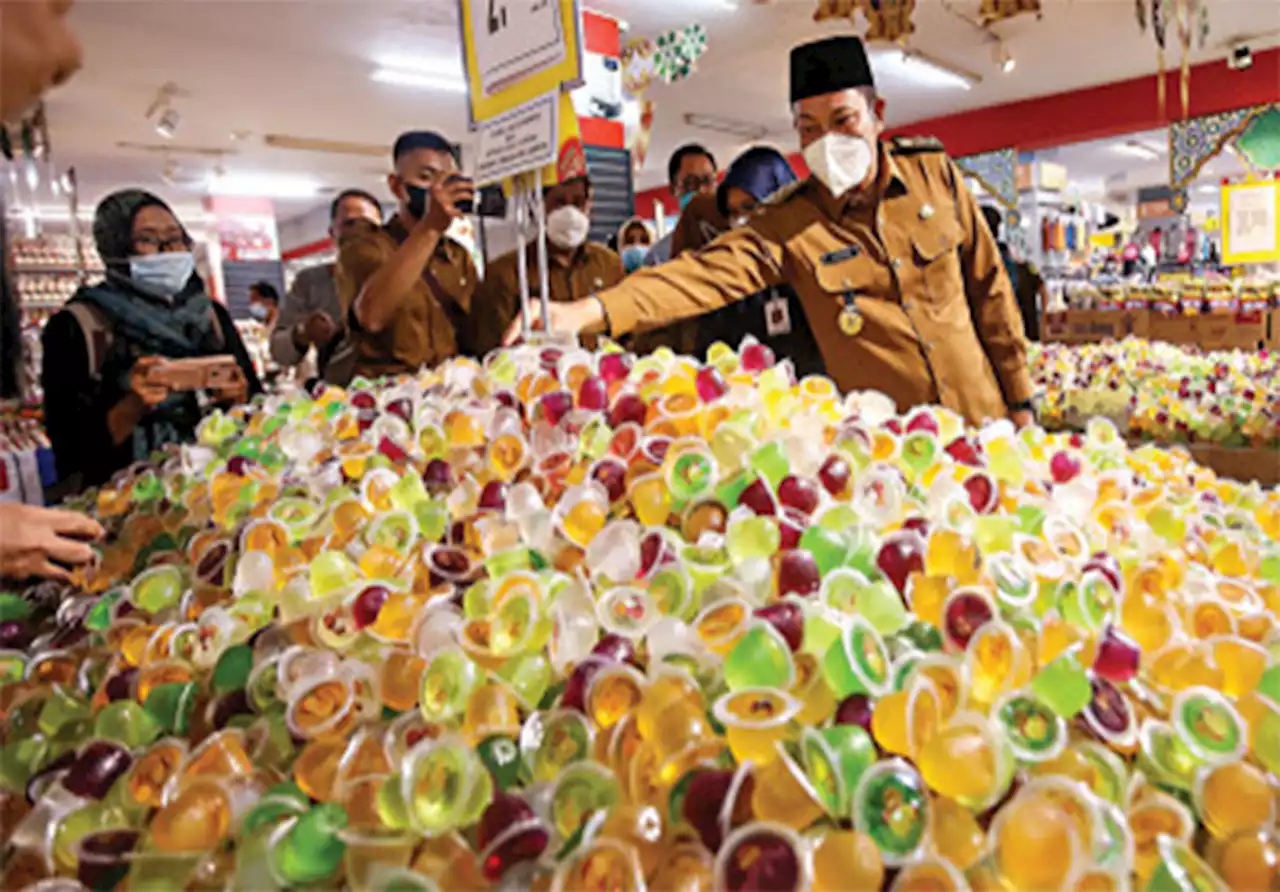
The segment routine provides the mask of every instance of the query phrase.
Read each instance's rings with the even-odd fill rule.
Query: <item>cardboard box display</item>
[[[1220,476],[1244,482],[1256,481],[1263,485],[1270,486],[1280,483],[1280,449],[1272,448],[1228,448],[1215,446],[1211,450],[1207,461],[1203,462]]]
[[[1205,349],[1214,350],[1228,350],[1232,349],[1257,350],[1266,340],[1266,323],[1264,318],[1260,316],[1254,317],[1218,314],[1208,314],[1195,318],[1194,323],[1197,344]]]
[[[1150,317],[1148,329],[1148,338],[1153,341],[1161,341],[1176,345],[1189,346],[1197,344],[1196,320],[1190,317],[1153,312]]]

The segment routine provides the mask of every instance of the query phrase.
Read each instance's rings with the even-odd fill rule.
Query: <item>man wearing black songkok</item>
[[[1019,425],[1030,423],[1033,387],[1027,367],[1023,324],[995,242],[960,172],[934,139],[880,139],[885,102],[876,94],[871,63],[859,38],[842,35],[795,47],[790,60],[791,104],[795,127],[811,176],[780,194],[746,223],[701,249],[655,269],[639,272],[593,299],[553,306],[552,327],[571,330],[607,330],[615,337],[703,314],[785,282],[794,286],[828,372],[842,390],[878,389],[893,398],[902,412],[921,404],[942,404],[975,423],[1008,415]]]

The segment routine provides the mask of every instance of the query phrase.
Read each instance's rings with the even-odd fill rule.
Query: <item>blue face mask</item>
[[[268,316],[268,311],[267,307],[261,304],[254,303],[249,305],[248,312],[251,318],[258,321],[265,321]]]
[[[691,201],[696,197],[697,193],[693,192],[689,192],[680,196],[679,201],[679,207],[681,211],[685,210]]]
[[[162,298],[171,299],[179,294],[191,278],[195,270],[194,255],[188,251],[175,251],[146,255],[137,255],[130,258],[130,278],[134,284]]]
[[[637,245],[629,245],[623,249],[621,256],[625,271],[629,273],[633,272],[642,267],[648,250],[645,246]]]

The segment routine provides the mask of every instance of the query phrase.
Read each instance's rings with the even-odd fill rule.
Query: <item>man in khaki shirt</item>
[[[589,178],[583,173],[544,189],[544,205],[546,216],[550,300],[559,303],[575,301],[598,293],[619,283],[626,275],[619,255],[605,246],[586,240],[590,224],[592,191]],[[476,294],[473,306],[474,346],[480,356],[500,345],[504,331],[510,325],[520,326],[520,307],[517,251],[511,251],[488,264],[484,282]],[[537,245],[534,241],[525,247],[528,268],[531,316],[540,316],[540,286],[537,261]]]
[[[330,371],[343,367],[346,350],[355,351],[354,373],[371,377],[415,371],[469,350],[466,340],[472,297],[479,279],[468,250],[444,234],[452,222],[475,200],[473,182],[458,174],[452,144],[434,132],[409,132],[398,138],[394,150],[395,170],[387,180],[400,205],[398,212],[383,229],[347,238],[340,251],[335,276],[339,298],[349,331],[348,340],[330,362]],[[335,372],[345,378],[345,370]]]
[[[960,412],[971,424],[1007,415],[1020,425],[1031,423],[1033,386],[1027,367],[1022,321],[995,242],[957,169],[934,140],[879,141],[884,102],[875,95],[871,69],[859,38],[836,37],[797,47],[791,54],[791,91],[796,127],[812,177],[778,196],[747,222],[703,249],[656,269],[640,272],[595,299],[555,307],[553,328],[581,331],[607,328],[615,337],[705,313],[775,285],[790,283],[799,296],[828,372],[842,390],[873,389],[885,392],[903,409],[936,402]]]

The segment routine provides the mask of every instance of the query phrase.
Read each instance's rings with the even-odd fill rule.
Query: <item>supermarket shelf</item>
[[[101,267],[92,267],[84,269],[72,266],[44,265],[15,264],[14,269],[15,273],[19,275],[27,274],[34,275],[67,274],[102,274],[106,270]]]
[[[18,302],[21,309],[42,309],[59,308],[65,305],[69,299],[55,299],[39,300],[23,299]]]

